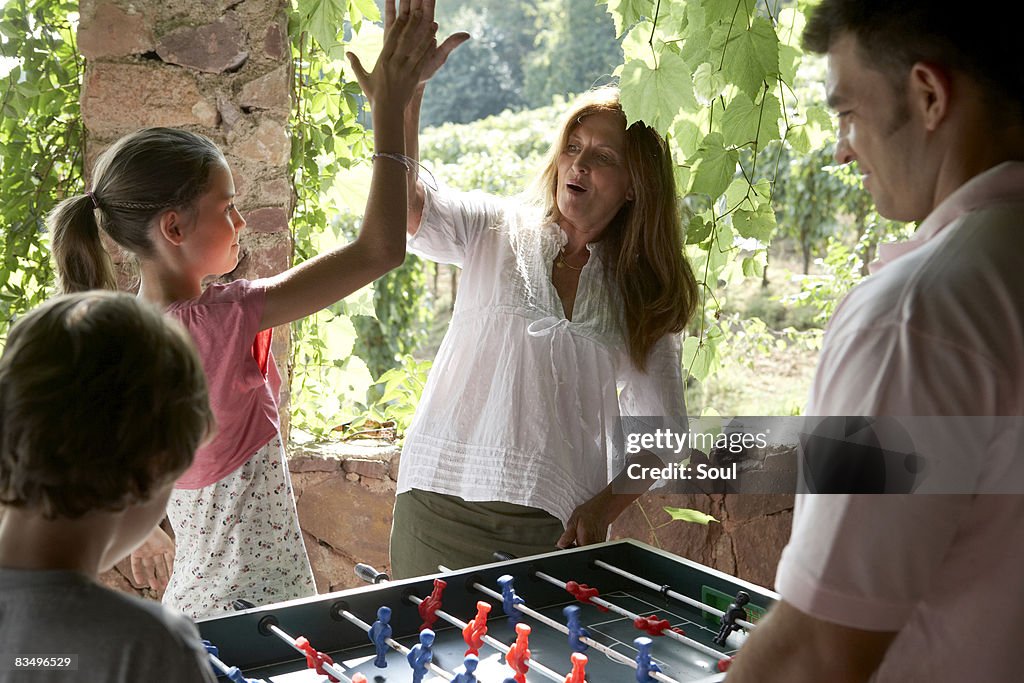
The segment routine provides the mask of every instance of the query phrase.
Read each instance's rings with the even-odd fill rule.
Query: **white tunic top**
[[[566,523],[574,508],[598,493],[625,465],[624,450],[614,437],[619,416],[672,416],[685,425],[685,412],[680,339],[672,334],[659,341],[649,355],[647,373],[639,373],[628,359],[618,292],[606,281],[601,248],[596,244],[587,245],[592,255],[580,274],[572,321],[567,320],[550,276],[552,260],[567,238],[555,223],[544,224],[517,204],[480,193],[460,194],[428,191],[419,231],[409,241],[409,250],[430,259],[463,267],[454,314],[436,358],[403,449],[397,493],[415,488],[457,496],[469,501],[501,501],[543,509]]]
[[[965,489],[1012,492],[1016,495],[798,495],[792,535],[779,564],[776,586],[782,597],[806,614],[863,630],[899,631],[873,682],[1020,681],[1019,649],[1024,641],[1024,480],[1024,422],[1019,418],[992,420],[993,433],[981,439],[959,419],[935,420],[936,437],[947,441],[947,452],[963,456]],[[923,222],[912,241],[882,251],[883,268],[852,291],[831,320],[811,397],[810,412],[815,415],[958,416],[1024,416],[1024,163],[1006,163],[975,177],[951,195]]]

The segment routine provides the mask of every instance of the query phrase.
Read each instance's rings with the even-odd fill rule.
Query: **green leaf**
[[[714,200],[726,190],[735,174],[738,160],[738,153],[734,150],[726,150],[723,143],[723,136],[719,133],[712,133],[704,138],[697,152],[690,191],[696,193],[709,195]]]
[[[690,221],[687,227],[686,240],[686,244],[699,244],[705,241],[710,236],[713,225],[709,222],[705,222],[700,216],[694,216]]]
[[[346,0],[298,0],[298,9],[300,30],[308,31],[324,51],[330,51],[340,45],[338,38],[339,29],[343,26],[346,15]]]
[[[790,131],[786,138],[787,143],[798,155],[806,155],[810,150],[810,141],[806,125],[801,124],[790,128]]]
[[[784,44],[779,46],[779,69],[782,80],[787,83],[792,84],[796,81],[796,71],[802,53],[798,48]]]
[[[661,133],[666,132],[681,108],[696,106],[692,84],[685,62],[674,52],[667,50],[661,55],[657,69],[651,69],[643,61],[633,60],[625,64],[620,81],[622,103],[627,119],[627,126],[640,119]]]
[[[713,100],[724,92],[726,85],[725,79],[721,72],[717,70],[707,61],[698,66],[693,75],[694,92],[697,100],[702,106],[708,106]]]
[[[712,57],[710,47],[711,32],[707,30],[695,30],[690,28],[684,36],[680,54],[684,61],[694,70],[701,64],[709,61]],[[695,13],[699,14],[699,9],[692,5],[687,10],[687,16]]]
[[[378,24],[364,23],[345,46],[345,51],[351,52],[357,56],[365,69],[370,70],[376,62],[383,47],[383,30]],[[356,89],[361,93],[358,84],[355,84]]]
[[[701,5],[705,12],[705,19],[708,26],[721,20],[729,24],[735,23],[734,29],[746,25],[747,20],[753,13],[757,0],[701,0]]]
[[[725,144],[731,146],[741,146],[754,142],[758,148],[763,148],[769,141],[780,139],[779,128],[779,120],[781,116],[781,107],[778,99],[770,93],[765,93],[761,104],[754,104],[744,93],[738,93],[727,106],[722,121],[722,128]]]
[[[676,157],[679,159],[689,159],[696,151],[701,139],[701,132],[699,126],[684,113],[674,121],[671,134],[681,156]]]
[[[608,0],[607,8],[613,19],[615,25],[616,37],[621,37],[623,33],[644,17],[653,18],[654,8],[654,0]]]
[[[683,508],[665,507],[664,510],[670,515],[673,520],[676,520],[704,525],[706,526],[711,522],[720,522],[712,516],[694,509]]]
[[[350,11],[352,15],[359,15],[352,17],[352,23],[358,23],[363,17],[372,22],[377,22],[381,20],[380,12],[376,4],[371,0],[350,0]]]
[[[745,208],[753,210],[755,206],[748,199],[751,192],[751,187],[745,176],[740,176],[733,179],[725,193],[725,202],[726,210],[733,210],[737,208]]]
[[[700,344],[698,336],[690,336],[684,339],[682,350],[682,360],[684,367],[693,378],[699,382],[703,382],[710,375],[713,368],[717,363],[717,354],[714,346],[708,343]]]
[[[763,277],[764,268],[764,264],[755,257],[744,257],[742,263],[742,271],[745,277]]]
[[[692,4],[684,2],[661,2],[658,14],[658,27],[666,32],[676,36],[681,36],[692,23],[691,10]]]
[[[799,9],[792,7],[788,7],[781,10],[778,15],[777,28],[777,33],[783,45],[799,49],[802,36],[806,23],[806,19],[803,13]]]
[[[627,32],[621,43],[624,62],[636,59],[643,61],[651,69],[656,68],[658,56],[666,50],[665,43],[669,37],[660,28],[655,26],[651,21],[645,20],[638,23]],[[651,43],[653,37],[653,47]]]
[[[804,114],[804,121],[795,123],[787,137],[787,141],[794,150],[801,154],[806,154],[813,150],[821,149],[829,140],[833,134],[833,124],[828,112],[820,107],[808,107]]]
[[[735,26],[731,35],[726,27],[721,26],[716,30],[711,42],[712,50],[720,55],[724,50],[723,71],[728,81],[736,85],[753,100],[763,88],[764,82],[773,80],[779,73],[779,45],[778,38],[771,24],[765,18],[757,17],[752,22],[750,28],[736,33]]]
[[[764,202],[758,206],[757,211],[737,210],[733,215],[733,227],[739,235],[745,238],[752,238],[766,244],[769,240],[776,226],[775,214],[768,202]]]

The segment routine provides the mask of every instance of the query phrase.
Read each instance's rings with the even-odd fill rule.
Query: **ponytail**
[[[69,293],[97,289],[117,290],[117,286],[112,259],[103,247],[97,222],[95,200],[87,194],[63,200],[49,215],[47,221],[52,237],[52,249],[58,277],[58,292]]]

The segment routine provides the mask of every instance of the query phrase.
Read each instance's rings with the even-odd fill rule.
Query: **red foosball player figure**
[[[575,597],[581,603],[593,605],[600,611],[607,612],[609,608],[591,602],[593,598],[598,597],[599,593],[598,589],[589,586],[585,584],[581,584],[575,581],[568,581],[565,586],[565,590]]]
[[[564,683],[585,683],[585,671],[588,660],[587,656],[581,653],[573,653],[571,658],[572,664],[572,671],[564,678]]]
[[[433,589],[430,595],[422,601],[418,607],[420,618],[424,620],[419,630],[431,629],[438,618],[436,614],[437,610],[441,607],[442,595],[447,583],[441,579],[435,579],[433,583]]]
[[[655,615],[648,616],[637,616],[634,620],[633,624],[636,629],[643,631],[653,636],[661,636],[665,630],[670,630],[685,636],[685,634],[682,629],[675,627],[671,627],[669,620],[659,618]]]
[[[467,623],[462,632],[468,648],[465,653],[467,655],[478,655],[483,639],[487,632],[487,618],[488,614],[491,609],[491,605],[484,601],[477,601],[477,613],[473,620]]]
[[[529,668],[528,664],[531,654],[528,645],[528,641],[531,630],[530,626],[523,623],[516,624],[516,631],[517,635],[516,640],[509,650],[505,657],[507,665],[515,671],[514,679],[516,683],[525,683],[525,676]]]

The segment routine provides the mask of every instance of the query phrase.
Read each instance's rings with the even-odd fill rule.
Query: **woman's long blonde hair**
[[[558,181],[557,162],[572,133],[584,117],[608,111],[621,118],[626,135],[625,160],[635,198],[625,203],[609,225],[602,238],[611,281],[616,284],[622,299],[629,355],[636,367],[644,371],[650,350],[664,335],[682,331],[696,309],[698,297],[696,280],[685,255],[671,156],[667,143],[656,131],[639,121],[627,127],[617,87],[603,87],[584,93],[565,117],[558,140],[554,144],[534,190],[548,219],[557,222],[562,218],[556,200]]]

